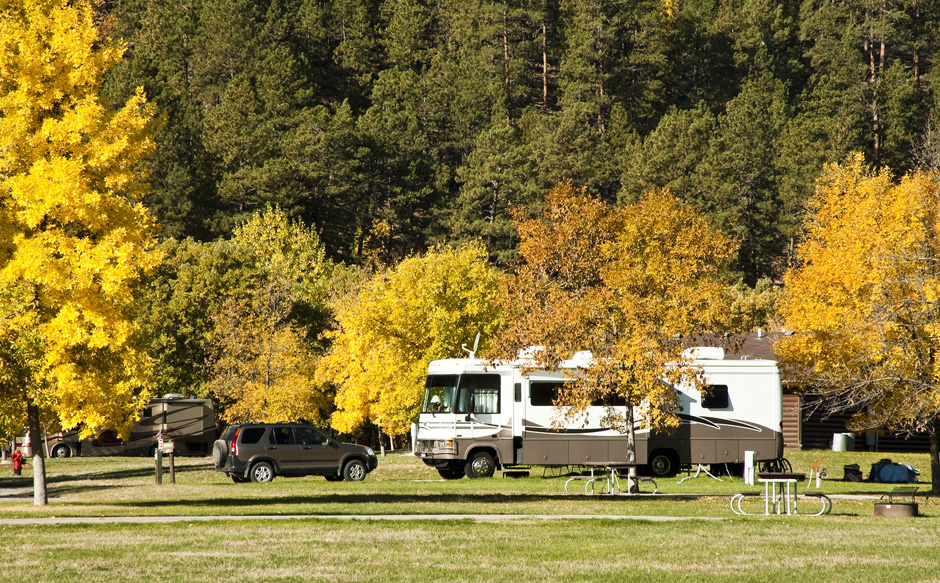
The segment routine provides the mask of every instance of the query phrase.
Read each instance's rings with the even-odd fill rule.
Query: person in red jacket
[[[20,476],[22,473],[22,460],[23,456],[19,449],[15,449],[11,455],[11,460],[13,464],[13,470],[15,476]]]

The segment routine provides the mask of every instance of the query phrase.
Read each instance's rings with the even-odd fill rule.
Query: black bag
[[[858,464],[844,465],[844,476],[843,481],[850,482],[863,482],[863,475]]]

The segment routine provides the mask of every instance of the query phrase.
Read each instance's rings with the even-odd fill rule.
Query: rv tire
[[[71,457],[72,453],[71,449],[68,445],[62,444],[58,444],[53,447],[51,452],[51,456],[55,458],[67,458]]]
[[[654,477],[670,477],[675,476],[678,471],[678,461],[676,456],[673,452],[666,450],[662,450],[654,452],[649,461],[650,471]]]
[[[465,475],[465,472],[463,468],[454,468],[447,467],[443,468],[438,468],[437,470],[439,474],[443,479],[448,480],[462,479]]]
[[[466,476],[471,479],[491,477],[495,472],[496,466],[494,458],[488,452],[475,452],[468,460],[465,467]]]

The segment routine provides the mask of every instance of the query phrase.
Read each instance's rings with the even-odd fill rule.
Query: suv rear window
[[[266,427],[249,427],[243,429],[240,434],[240,443],[245,444],[255,444],[259,442],[266,431]]]

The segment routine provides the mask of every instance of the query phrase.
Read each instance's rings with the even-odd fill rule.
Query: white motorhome
[[[415,453],[447,479],[488,476],[503,466],[526,465],[560,466],[625,461],[627,453],[627,436],[600,425],[606,409],[601,402],[589,408],[585,419],[560,427],[552,426],[556,415],[554,400],[565,378],[564,370],[571,372],[591,361],[590,353],[580,353],[562,366],[562,372],[523,372],[524,359],[497,365],[475,357],[434,361],[429,365],[424,402],[418,425]],[[743,463],[746,451],[755,451],[755,461],[768,461],[783,458],[782,393],[779,371],[774,360],[724,360],[724,351],[719,348],[697,348],[695,354],[696,364],[702,367],[709,386],[704,399],[698,390],[678,386],[681,425],[670,434],[636,428],[636,462],[647,464],[653,476],[671,476],[682,466],[701,464]],[[625,403],[612,403],[614,407],[625,408]]]
[[[159,437],[167,441],[173,441],[176,455],[208,456],[216,436],[216,418],[212,400],[187,398],[179,394],[168,394],[161,398],[152,399],[140,415],[140,419],[134,425],[127,441],[119,440],[112,430],[104,430],[95,438],[79,439],[77,430],[52,433],[43,436],[43,446],[52,457],[132,455],[154,456]],[[32,455],[28,434],[24,432],[16,441],[24,455]]]

